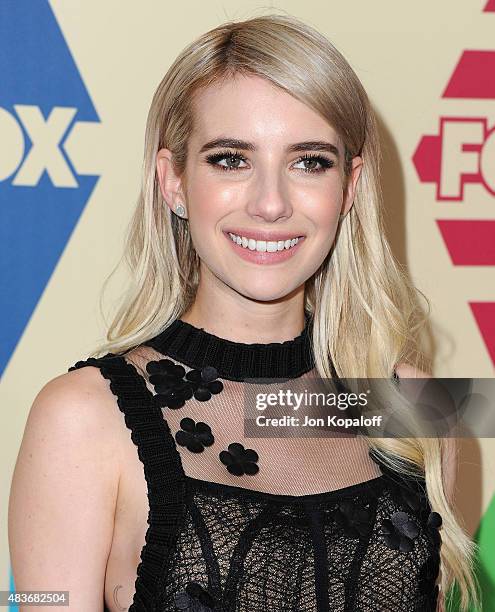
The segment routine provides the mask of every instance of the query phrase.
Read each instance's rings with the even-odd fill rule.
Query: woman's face
[[[354,158],[352,176],[345,194],[343,190],[344,148],[332,127],[310,108],[262,78],[238,76],[222,85],[211,86],[199,94],[195,102],[196,129],[189,139],[185,186],[173,172],[170,150],[162,149],[157,155],[157,167],[163,195],[171,210],[179,202],[185,204],[193,243],[201,261],[201,283],[206,277],[222,283],[246,298],[263,301],[281,299],[302,286],[319,267],[332,246],[341,214],[349,211],[362,164],[361,157]],[[299,238],[297,245],[287,248],[293,238]]]

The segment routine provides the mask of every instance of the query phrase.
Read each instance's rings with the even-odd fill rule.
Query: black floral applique
[[[147,363],[146,368],[149,375],[149,381],[153,385],[156,392],[153,399],[156,405],[162,407],[168,407],[172,409],[177,409],[183,407],[186,400],[191,398],[193,394],[193,390],[190,384],[183,380],[186,372],[184,367],[175,363],[169,359],[161,359],[157,361],[151,361]]]
[[[206,366],[201,369],[191,369],[186,375],[186,379],[192,384],[195,398],[200,401],[208,401],[212,396],[212,394],[219,394],[223,389],[223,383],[218,379],[218,373],[215,367],[211,366]]]
[[[213,394],[220,393],[223,389],[223,383],[216,379],[218,375],[217,370],[212,366],[206,366],[201,369],[191,369],[187,374],[185,368],[169,359],[159,359],[161,360],[148,362],[146,368],[149,375],[149,380],[156,392],[153,399],[156,406],[177,409],[183,407],[186,401],[192,397],[200,401],[209,400]]]
[[[416,522],[414,522],[406,512],[400,511],[396,511],[388,518],[383,520],[382,529],[382,538],[384,542],[389,548],[403,552],[410,552],[414,546],[414,539],[419,535],[420,529]]]
[[[179,445],[184,446],[190,451],[196,453],[202,452],[206,446],[211,446],[214,442],[214,437],[208,424],[200,421],[196,423],[192,418],[186,417],[180,420],[180,429],[175,435],[175,439]]]
[[[214,610],[216,603],[215,599],[202,585],[195,581],[191,581],[186,586],[184,590],[179,592],[175,595],[175,605],[178,610],[184,610],[190,612],[211,612]]]
[[[371,528],[372,514],[371,510],[358,504],[351,500],[343,500],[338,503],[337,508],[332,511],[332,516],[336,523],[343,529],[347,536],[354,539],[366,536]]]
[[[236,442],[234,442],[228,445],[228,450],[224,450],[219,453],[219,457],[222,463],[226,466],[229,473],[239,476],[246,474],[252,475],[257,473],[259,471],[259,467],[256,462],[257,462],[259,458],[257,453],[252,449],[245,449],[243,445]]]
[[[442,524],[442,518],[440,514],[434,511],[429,514],[427,519],[426,526],[426,532],[430,540],[436,548],[441,545],[441,538],[439,530]]]

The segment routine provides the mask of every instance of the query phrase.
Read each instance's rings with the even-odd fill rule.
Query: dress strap
[[[141,560],[138,566],[133,603],[129,609],[130,612],[153,609],[160,592],[160,582],[166,574],[175,544],[179,524],[185,512],[186,492],[186,479],[175,443],[168,424],[163,416],[161,408],[154,404],[153,395],[146,385],[144,378],[138,373],[137,369],[122,356],[109,353],[99,358],[92,357],[75,363],[68,371],[88,366],[98,367],[104,378],[110,381],[110,389],[116,397],[119,408],[124,415],[126,425],[131,432],[131,438],[137,448],[139,458],[143,464],[145,477],[147,482],[149,503],[148,528],[145,538],[146,542],[141,552]]]

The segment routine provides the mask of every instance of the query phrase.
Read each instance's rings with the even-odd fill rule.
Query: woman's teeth
[[[262,252],[272,252],[281,251],[285,249],[289,249],[297,244],[300,238],[298,238],[276,241],[266,241],[250,239],[242,236],[242,237],[229,232],[229,236],[231,237],[232,241],[237,243],[241,247]]]

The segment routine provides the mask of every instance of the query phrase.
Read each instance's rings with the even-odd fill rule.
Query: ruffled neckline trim
[[[245,343],[233,341],[217,336],[180,319],[176,319],[159,334],[144,343],[161,353],[190,367],[200,369],[206,366],[215,366],[218,376],[229,380],[242,381],[246,379],[269,378],[296,378],[311,370],[315,366],[312,348],[312,317],[306,313],[305,318],[305,327],[297,337],[283,342],[259,343]]]

